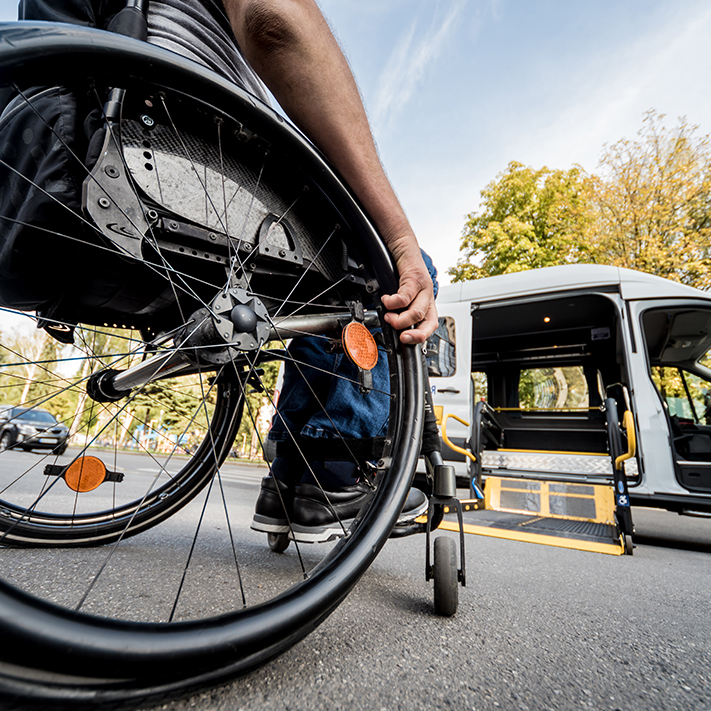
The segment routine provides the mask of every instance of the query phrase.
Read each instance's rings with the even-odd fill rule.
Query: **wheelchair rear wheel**
[[[98,705],[173,693],[245,673],[290,647],[323,620],[347,594],[386,541],[406,498],[417,459],[422,425],[422,368],[417,349],[402,347],[384,319],[379,295],[395,291],[397,280],[387,251],[349,192],[313,148],[277,114],[211,72],[173,54],[116,35],[59,25],[15,23],[0,27],[0,84],[13,98],[0,119],[2,324],[0,379],[1,427],[14,427],[14,443],[0,451],[0,693],[59,706]],[[383,330],[378,355],[387,361],[389,414],[371,501],[339,541],[317,546],[293,545],[276,557],[250,525],[260,477],[231,464],[232,449],[245,447],[248,430],[258,446],[263,416],[272,407],[275,364],[287,357],[285,340],[305,333],[331,340],[363,310],[369,327]],[[46,180],[47,157],[61,156],[61,172]],[[75,122],[60,110],[68,103],[75,107]],[[40,424],[49,413],[57,424]]]

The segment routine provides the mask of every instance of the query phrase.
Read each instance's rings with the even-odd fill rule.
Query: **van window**
[[[585,408],[589,407],[589,397],[588,386],[582,366],[568,366],[564,367],[546,367],[520,370],[519,389],[519,405],[522,409],[533,410],[565,410]]]
[[[711,383],[697,375],[677,367],[652,366],[652,378],[667,406],[669,415],[692,421],[699,424],[711,424]]]
[[[488,401],[488,375],[484,372],[478,372],[476,371],[471,373],[473,392],[473,398],[474,402],[484,401]]]
[[[439,317],[439,325],[427,342],[426,358],[429,377],[450,377],[456,373],[456,345],[455,322],[452,316]]]

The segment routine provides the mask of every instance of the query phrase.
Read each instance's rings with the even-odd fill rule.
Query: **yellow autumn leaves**
[[[711,288],[711,155],[708,136],[697,136],[698,130],[682,119],[674,129],[665,128],[663,115],[648,111],[636,140],[623,140],[604,148],[598,169],[593,175],[576,166],[568,170],[534,169],[514,162],[482,191],[481,212],[469,214],[462,236],[462,257],[449,272],[455,282],[558,264],[583,263],[607,264],[641,270],[700,288]]]

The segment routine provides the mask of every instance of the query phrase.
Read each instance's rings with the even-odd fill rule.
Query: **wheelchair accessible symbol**
[[[618,494],[617,501],[618,506],[625,507],[629,506],[629,500],[627,495],[619,495]]]

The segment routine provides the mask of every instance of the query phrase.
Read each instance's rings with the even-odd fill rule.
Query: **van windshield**
[[[652,378],[660,394],[670,416],[698,424],[711,424],[711,309],[666,308],[651,310],[643,314],[643,322]]]
[[[652,378],[667,406],[668,414],[674,416],[700,424],[711,424],[711,382],[694,373],[675,367],[652,366]]]

